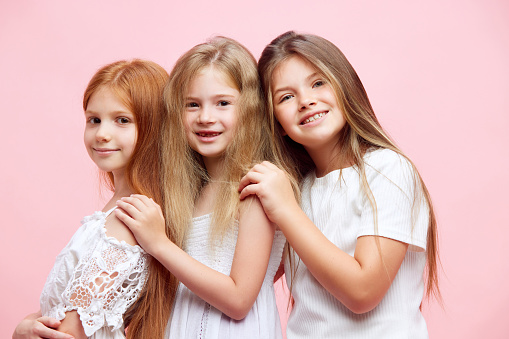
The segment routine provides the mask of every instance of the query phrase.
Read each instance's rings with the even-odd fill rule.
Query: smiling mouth
[[[322,112],[314,115],[301,122],[301,125],[305,125],[306,124],[314,121],[321,118],[321,117],[325,116],[328,112]]]
[[[119,149],[106,149],[94,148],[94,151],[98,153],[96,154],[103,154],[101,155],[110,154],[114,152],[119,151]]]
[[[198,132],[195,134],[201,137],[213,137],[218,136],[222,133],[218,132]]]

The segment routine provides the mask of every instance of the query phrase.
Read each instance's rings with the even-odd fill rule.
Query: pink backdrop
[[[82,93],[89,79],[98,67],[118,59],[138,57],[156,61],[169,70],[180,55],[194,45],[216,34],[230,36],[242,42],[258,57],[262,49],[272,38],[289,29],[322,35],[337,44],[352,62],[364,83],[380,120],[403,149],[415,160],[433,196],[440,224],[441,255],[444,271],[440,282],[446,306],[443,310],[434,302],[423,306],[431,338],[507,338],[509,257],[503,249],[509,235],[508,198],[509,151],[506,146],[509,140],[509,4],[503,0],[357,1],[222,1],[82,1],[37,1],[22,0],[0,2],[0,110],[3,118],[1,126],[1,220],[0,338],[8,338],[19,320],[28,313],[37,310],[39,294],[55,257],[79,225],[81,217],[102,206],[95,169],[82,144],[83,119],[81,105]]]

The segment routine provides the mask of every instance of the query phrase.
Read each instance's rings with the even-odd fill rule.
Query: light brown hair
[[[192,81],[205,68],[212,67],[223,75],[240,93],[236,106],[237,121],[233,138],[224,153],[223,175],[213,211],[212,235],[221,235],[230,227],[237,216],[239,205],[238,184],[243,175],[257,162],[268,160],[281,165],[271,140],[267,117],[265,112],[255,59],[244,46],[232,39],[224,37],[216,37],[207,42],[196,46],[180,57],[173,69],[164,96],[169,114],[169,118],[165,123],[162,136],[163,158],[163,186],[170,188],[165,191],[165,211],[167,215],[167,228],[173,232],[178,245],[182,245],[186,230],[192,218],[193,206],[203,187],[209,180],[208,174],[200,154],[191,149],[186,138],[183,117],[185,112],[186,94]]]
[[[275,116],[273,103],[271,83],[272,77],[277,67],[290,58],[297,56],[310,63],[328,82],[334,90],[338,104],[344,115],[346,123],[337,141],[340,152],[331,163],[340,158],[349,160],[358,168],[363,189],[376,212],[376,202],[370,189],[366,178],[363,157],[368,149],[384,148],[389,149],[401,155],[411,164],[415,176],[413,181],[417,187],[414,206],[419,206],[418,200],[422,198],[416,195],[422,190],[424,199],[429,207],[429,222],[427,236],[427,279],[426,296],[434,296],[441,301],[438,283],[438,268],[439,264],[438,249],[437,223],[429,193],[420,175],[415,166],[411,161],[395,144],[384,130],[377,119],[361,81],[352,66],[342,52],[332,43],[321,37],[308,34],[298,34],[290,30],[274,39],[263,51],[258,64],[258,68],[267,105],[267,110],[272,122],[272,136],[275,143],[284,150],[282,155],[288,167],[297,169],[296,178],[299,182],[308,172],[314,169],[314,164],[304,147],[280,133],[281,128]],[[376,213],[374,223],[377,231]]]
[[[106,87],[115,93],[118,97],[134,115],[137,131],[137,141],[132,155],[125,169],[125,178],[130,188],[135,192],[150,197],[158,204],[164,205],[162,189],[160,182],[161,149],[159,139],[162,123],[165,118],[165,110],[162,98],[164,86],[168,79],[168,73],[160,66],[153,62],[135,59],[130,61],[118,61],[103,67],[92,77],[85,91],[83,101],[83,107],[86,111],[91,96],[100,89]],[[157,261],[153,259],[150,263],[147,282],[138,300],[124,315],[124,323],[128,325],[127,338],[138,338],[147,339],[158,338],[162,339],[171,311],[178,282],[168,270]],[[115,187],[112,173],[106,173],[111,188]]]

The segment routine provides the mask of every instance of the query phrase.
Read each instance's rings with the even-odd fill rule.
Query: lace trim
[[[106,234],[105,222],[107,217],[113,209],[106,212],[97,211],[92,214],[93,215],[85,216],[80,223],[85,224],[91,221],[101,221],[97,225],[100,229],[101,238],[114,245],[123,249],[135,252],[140,252],[144,254],[146,253],[143,248],[138,245],[131,245],[127,243],[123,240],[119,241],[119,240]]]
[[[68,285],[63,294],[64,299],[69,302],[70,306],[66,307],[66,311],[76,309],[81,319],[86,335],[90,336],[106,324],[115,330],[121,327],[123,323],[122,315],[136,300],[144,286],[147,277],[149,256],[138,246],[138,250],[133,246],[120,242],[114,238],[106,237],[103,227],[105,237],[108,241],[84,256],[77,265]],[[118,246],[111,245],[116,242]]]

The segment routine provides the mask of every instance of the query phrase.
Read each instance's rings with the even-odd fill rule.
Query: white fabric
[[[393,151],[382,149],[369,152],[364,157],[367,180],[376,202],[379,229],[375,230],[372,208],[366,196],[362,194],[358,172],[355,167],[343,169],[341,180],[339,169],[317,179],[314,172],[305,178],[302,188],[302,209],[328,239],[345,252],[353,256],[358,236],[379,234],[378,235],[410,244],[402,264],[390,288],[380,304],[371,311],[360,315],[354,314],[324,289],[315,279],[300,261],[293,282],[293,295],[295,303],[288,322],[287,339],[304,338],[410,338],[415,339],[428,337],[426,323],[419,309],[424,292],[423,275],[426,260],[425,253],[429,211],[419,184],[415,185],[413,168],[405,159]],[[291,277],[289,264],[287,260],[285,267],[287,282],[290,287]],[[414,191],[420,198],[414,200]],[[298,258],[295,254],[294,263],[298,263]]]
[[[237,321],[230,318],[198,297],[180,282],[177,295],[167,334],[171,338],[179,339],[232,338],[258,338],[263,339],[282,338],[281,328],[276,303],[273,285],[273,278],[281,262],[282,252],[285,242],[285,238],[281,232],[277,231],[274,239],[268,267],[260,292],[252,308],[244,319]],[[225,235],[221,243],[212,243],[210,238],[211,214],[194,218],[189,230],[184,248],[187,253],[202,263],[224,274],[229,275],[233,259],[238,233],[238,222],[230,232]]]
[[[106,235],[105,219],[113,209],[107,212],[96,212],[92,215],[84,218],[80,227],[67,245],[57,257],[54,265],[48,277],[40,298],[41,311],[43,316],[49,316],[60,320],[65,317],[65,312],[77,310],[86,334],[90,338],[100,339],[111,338],[125,338],[123,324],[123,314],[137,299],[144,286],[148,273],[148,266],[150,257],[140,246],[133,246]]]

